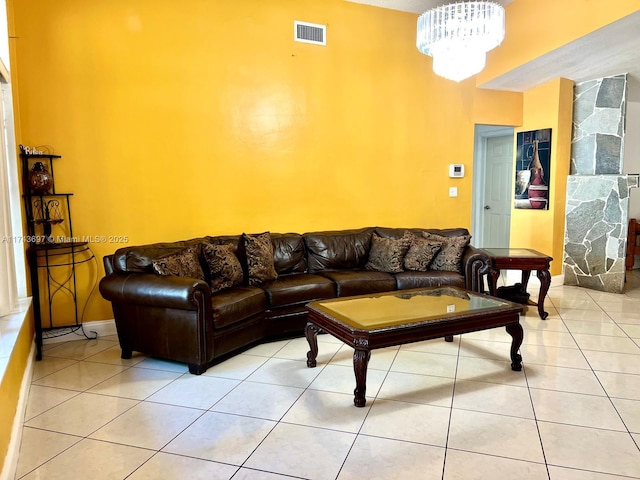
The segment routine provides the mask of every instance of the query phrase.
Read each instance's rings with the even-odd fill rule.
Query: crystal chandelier
[[[504,21],[505,15],[503,6],[490,1],[464,1],[445,5],[434,8],[419,16],[417,23],[417,47],[420,52],[433,57],[433,71],[440,76],[458,82],[480,72],[485,67],[486,53],[500,44],[504,38],[505,30]]]

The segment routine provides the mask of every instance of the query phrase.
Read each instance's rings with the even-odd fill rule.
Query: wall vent
[[[319,45],[326,45],[326,25],[323,25],[298,21],[294,21],[294,40],[298,42],[309,43]]]

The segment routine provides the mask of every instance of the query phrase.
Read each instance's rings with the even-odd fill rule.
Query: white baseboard
[[[110,320],[87,322],[83,324],[81,329],[74,330],[64,334],[64,329],[60,329],[60,331],[53,330],[55,336],[46,338],[43,338],[43,344],[59,343],[74,340],[79,340],[87,337],[92,338],[97,335],[97,338],[117,334],[115,323],[114,319]]]
[[[32,347],[28,357],[27,365],[23,377],[21,384],[18,403],[12,427],[11,438],[0,476],[0,480],[13,480],[16,473],[22,436],[22,430],[33,372],[35,355],[35,343],[32,343]]]

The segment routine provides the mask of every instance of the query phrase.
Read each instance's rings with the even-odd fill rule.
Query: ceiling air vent
[[[294,40],[298,42],[309,43],[319,45],[326,45],[326,25],[315,24],[306,22],[294,21]]]

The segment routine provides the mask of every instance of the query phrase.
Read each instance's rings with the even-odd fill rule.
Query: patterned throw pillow
[[[171,275],[176,276],[194,278],[205,280],[205,276],[199,260],[199,250],[198,246],[190,246],[178,252],[160,257],[152,260],[152,266],[155,273],[167,276]]]
[[[238,259],[233,250],[234,247],[230,244],[217,245],[209,243],[202,243],[202,249],[203,257],[209,269],[210,277],[210,285],[212,293],[241,284],[243,281],[243,272],[242,267]]]
[[[470,243],[471,236],[467,235],[451,237],[446,237],[426,232],[422,235],[429,240],[442,243],[440,251],[433,260],[430,267],[433,270],[446,271],[461,272],[461,260],[465,249]]]
[[[404,259],[404,266],[406,270],[419,271],[427,271],[432,261],[440,250],[443,244],[426,238],[413,236],[411,245]]]
[[[243,240],[246,253],[249,281],[249,285],[259,285],[264,282],[277,279],[277,273],[274,266],[274,250],[269,231],[258,235],[253,235],[243,234]]]
[[[372,238],[372,243],[365,269],[391,273],[398,273],[403,271],[403,264],[404,258],[411,244],[413,235],[408,231],[402,238],[397,239],[387,238],[374,234]]]

